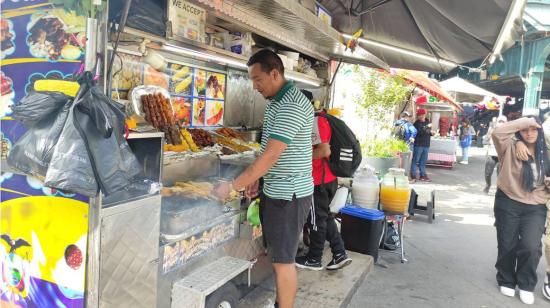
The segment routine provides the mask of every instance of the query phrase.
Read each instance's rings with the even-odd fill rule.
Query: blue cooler
[[[384,213],[381,211],[373,209],[368,209],[351,205],[341,208],[339,212],[342,220],[341,227],[341,233],[346,249],[357,252],[370,255],[377,261],[380,239],[382,235],[384,218]]]

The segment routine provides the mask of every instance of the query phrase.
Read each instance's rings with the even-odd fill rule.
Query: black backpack
[[[345,123],[345,122],[333,116],[323,113],[318,113],[316,115],[327,119],[332,131],[331,139],[330,140],[331,154],[328,160],[329,167],[333,174],[339,177],[352,177],[359,166],[362,160],[360,144],[355,135]]]
[[[395,124],[392,133],[393,137],[394,136],[400,140],[405,140],[406,133],[405,124],[406,123],[403,123],[399,124]]]

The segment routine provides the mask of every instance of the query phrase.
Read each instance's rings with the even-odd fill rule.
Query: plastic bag
[[[140,175],[142,171],[140,164],[130,148],[124,136],[125,126],[125,114],[121,105],[111,100],[103,94],[101,90],[95,87],[89,75],[84,75],[85,90],[75,103],[75,123],[86,145],[99,186],[103,194],[108,195],[127,188],[136,176]]]
[[[96,196],[98,192],[98,185],[92,167],[84,141],[74,124],[74,119],[75,105],[73,104],[70,110],[62,132],[56,145],[53,154],[45,179],[45,186],[75,193],[90,197]]]
[[[166,23],[167,19],[166,14],[166,1],[146,0],[133,0],[130,7],[127,19],[126,26],[144,31],[153,34],[164,37],[166,33]],[[109,13],[110,21],[119,22],[125,1],[109,1]]]
[[[24,173],[42,177],[46,175],[48,168],[54,152],[54,148],[58,141],[66,122],[71,105],[71,101],[65,101],[65,104],[54,113],[51,112],[29,128],[29,130],[15,143],[10,152],[7,161],[10,166]],[[34,116],[27,119],[38,119]]]
[[[397,250],[400,246],[401,244],[397,226],[392,222],[387,222],[386,225],[383,236],[383,240],[380,245],[380,249],[381,248],[388,250]]]
[[[72,98],[60,92],[31,92],[20,100],[18,104],[11,106],[13,112],[12,117],[17,121],[22,123],[28,128],[36,124],[41,120],[55,112],[57,112]]]

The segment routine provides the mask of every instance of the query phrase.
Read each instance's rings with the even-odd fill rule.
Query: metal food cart
[[[223,205],[205,200],[194,200],[183,197],[163,197],[152,187],[131,188],[108,196],[99,195],[91,198],[54,191],[37,183],[30,177],[8,169],[2,160],[2,213],[18,210],[24,202],[35,202],[34,195],[45,196],[50,203],[58,202],[60,215],[67,221],[78,219],[80,233],[69,236],[67,242],[79,241],[68,250],[56,250],[45,266],[56,272],[61,265],[64,274],[32,273],[25,278],[51,285],[61,291],[49,295],[48,300],[74,307],[216,307],[221,303],[231,306],[248,291],[271,274],[271,267],[265,256],[260,227],[253,227],[245,221],[246,201]],[[116,50],[119,68],[101,80],[105,93],[126,104],[133,86],[163,81],[145,62],[143,49],[152,50],[171,63],[225,78],[224,98],[210,100],[224,105],[223,126],[259,128],[267,101],[253,90],[246,73],[246,57],[174,34],[174,20],[170,19],[164,36],[128,27],[121,34],[121,46],[114,49],[109,17],[109,1],[101,7],[92,6],[92,11],[78,16],[79,1],[66,3],[64,8],[44,0],[30,6],[26,3],[11,4],[2,14],[19,37],[24,37],[26,23],[41,18],[59,18],[68,28],[82,29],[86,50],[73,59],[46,56],[45,70],[75,72],[82,61],[90,71],[98,64],[103,75],[106,70],[109,56]],[[337,31],[318,20],[310,11],[293,1],[261,1],[257,3],[238,1],[211,2],[199,0],[192,3],[184,1],[164,1],[167,17],[186,9],[206,16],[212,20],[241,31],[249,31],[324,63],[319,72],[320,78],[289,70],[286,75],[301,87],[311,89],[318,98],[326,102],[330,92],[326,84],[330,74],[328,61],[333,59],[377,67],[387,67],[385,63],[358,47],[354,54],[346,50]],[[173,161],[164,156],[164,132],[131,132],[128,142],[149,180],[165,185],[171,185],[176,181],[199,180],[215,181],[234,177],[253,161],[254,156],[221,157],[212,153],[182,155]],[[9,217],[0,231],[29,237],[35,233],[32,221],[37,219],[47,226],[53,216],[38,218],[27,212],[21,222]],[[2,297],[1,301],[17,305],[17,300],[36,306],[46,289],[31,285],[13,297]],[[12,120],[3,118],[2,130],[8,148],[23,132],[8,129],[17,124]],[[7,55],[7,76],[15,80],[24,55],[17,52],[13,56]],[[32,240],[32,250],[20,259],[31,265],[38,261],[39,242]],[[80,262],[69,269],[63,264],[68,252],[80,251]],[[193,92],[173,97],[190,100],[192,107],[196,97]],[[12,104],[27,92],[17,85]],[[71,208],[59,208],[65,202],[79,210],[74,215]],[[48,237],[51,229],[40,230],[39,238]],[[44,62],[43,56],[30,53],[38,62]],[[15,254],[0,251],[3,257],[15,258]],[[294,33],[297,27],[303,29],[302,38]],[[2,259],[3,266],[14,266],[6,259]],[[6,196],[18,202],[4,202]],[[169,90],[172,81],[166,78]],[[52,244],[53,239],[40,241]],[[54,76],[44,73],[44,79]],[[47,206],[36,202],[36,207]],[[14,232],[21,227],[25,232]],[[195,126],[190,118],[188,125]]]
[[[428,103],[421,106],[426,109],[430,115],[429,117],[432,122],[432,126],[437,133],[431,139],[428,157],[428,165],[442,167],[452,169],[456,161],[457,141],[453,138],[454,130],[450,129],[454,123],[454,118],[456,113],[453,105],[441,103]],[[444,132],[440,131],[443,129],[439,127],[441,117],[442,118],[446,118],[449,123],[448,127],[444,128]]]

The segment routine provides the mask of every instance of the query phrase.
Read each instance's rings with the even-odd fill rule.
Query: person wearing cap
[[[395,121],[394,126],[394,135],[408,144],[412,152],[414,149],[414,142],[417,134],[417,130],[411,122],[411,114],[406,111],[401,113],[399,120]]]
[[[491,137],[494,129],[499,125],[507,122],[506,116],[500,116],[497,118],[493,118],[493,122],[491,123],[487,134],[483,136],[484,142],[489,145],[487,146],[486,161],[484,170],[485,176],[486,186],[483,191],[488,195],[491,185],[492,175],[496,166],[498,165],[498,155],[495,147]],[[497,172],[498,174],[498,167]]]
[[[426,109],[417,109],[417,121],[413,124],[417,131],[417,134],[414,143],[413,157],[412,162],[410,176],[412,181],[416,180],[417,171],[417,167],[419,168],[420,176],[418,180],[428,182],[432,181],[427,177],[426,167],[431,138],[434,134],[432,128],[432,124],[426,119],[427,113]]]

